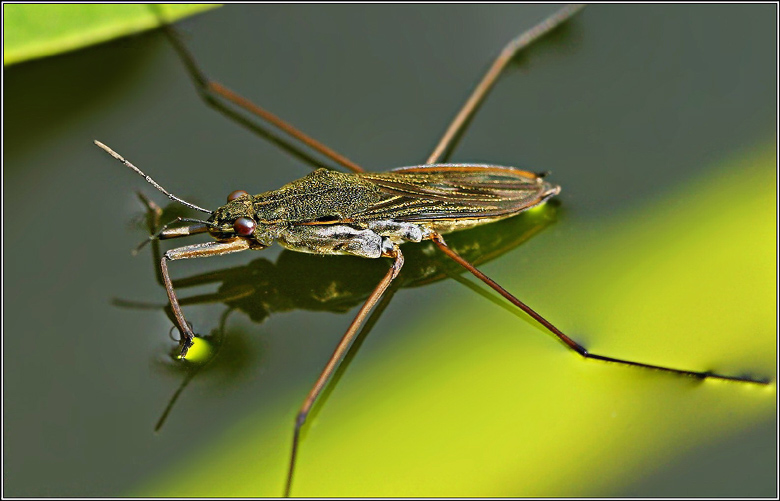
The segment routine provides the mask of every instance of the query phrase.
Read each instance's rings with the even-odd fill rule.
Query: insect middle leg
[[[383,252],[383,257],[390,257],[394,258],[392,266],[367,299],[349,326],[305,400],[298,412],[295,423],[291,455],[285,491],[285,496],[289,498],[297,455],[298,445],[300,437],[300,431],[314,403],[330,379],[342,359],[349,349],[354,339],[368,315],[387,290],[391,283],[397,276],[403,266],[404,258],[398,246],[394,244],[392,250]]]

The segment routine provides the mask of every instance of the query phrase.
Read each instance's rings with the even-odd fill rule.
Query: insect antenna
[[[212,214],[213,212],[186,201],[170,193],[161,186],[150,177],[120,155],[104,144],[97,140],[94,140],[94,143],[117,160],[143,177],[148,182],[169,198],[188,207],[205,213]]]

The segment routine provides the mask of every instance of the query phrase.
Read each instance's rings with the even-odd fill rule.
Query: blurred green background
[[[548,172],[563,187],[558,206],[494,230],[512,233],[546,214],[555,221],[525,243],[480,267],[594,353],[689,369],[771,378],[769,387],[705,382],[579,359],[532,322],[452,279],[399,290],[305,429],[293,495],[326,496],[775,496],[777,483],[776,386],[776,5],[593,6],[512,66],[477,115],[451,160],[489,162]],[[334,275],[368,283],[386,268],[340,257],[302,260],[299,267],[277,249],[172,265],[175,278],[233,267],[263,284],[255,304],[275,307],[231,313],[220,330],[220,316],[239,303],[201,304],[184,309],[199,333],[222,333],[221,350],[197,373],[170,360],[169,322],[148,250],[133,259],[129,251],[145,236],[135,189],[163,203],[163,197],[91,144],[100,138],[176,194],[212,209],[234,188],[260,193],[310,172],[303,162],[204,106],[163,34],[153,31],[60,56],[14,65],[4,70],[3,249],[4,496],[273,496],[282,494],[294,414],[355,312],[352,300],[327,312],[308,301]],[[553,5],[415,6],[231,5],[177,23],[185,41],[209,74],[372,171],[422,162],[502,44],[555,10]],[[160,432],[153,428],[179,386],[190,377]],[[182,297],[213,293],[219,284],[182,289]],[[116,299],[147,304],[148,309],[118,307]]]
[[[159,19],[148,5],[140,4],[68,4],[64,5],[50,4],[9,4],[3,4],[3,64],[8,65],[78,49],[133,33],[153,28],[159,25]],[[214,8],[218,4],[157,4],[155,11],[171,22],[186,16]]]

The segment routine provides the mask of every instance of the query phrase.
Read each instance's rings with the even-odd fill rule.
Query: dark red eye
[[[227,202],[229,202],[241,197],[245,196],[249,196],[249,193],[243,190],[238,190],[231,192],[227,197]]]
[[[257,224],[254,220],[245,217],[241,217],[236,220],[233,225],[234,229],[236,233],[242,236],[248,236],[252,234],[256,228]]]

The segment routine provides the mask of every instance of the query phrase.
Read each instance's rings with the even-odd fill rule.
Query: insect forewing
[[[539,175],[510,167],[476,164],[433,164],[428,165],[398,168],[384,173],[360,173],[360,177],[376,185],[386,195],[382,201],[373,204],[352,217],[364,219],[407,221],[412,222],[464,219],[498,218],[510,216],[540,203],[559,192],[560,188],[543,180]]]

